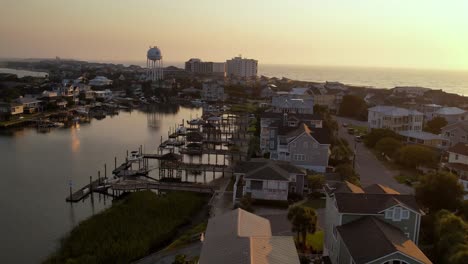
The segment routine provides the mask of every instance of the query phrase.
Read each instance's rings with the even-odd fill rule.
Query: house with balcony
[[[460,142],[448,149],[447,151],[449,155],[448,163],[445,164],[445,167],[450,171],[458,175],[460,184],[462,184],[464,188],[466,194],[464,196],[464,200],[468,200],[468,144]]]
[[[20,96],[16,101],[18,103],[23,105],[23,109],[25,113],[29,113],[31,114],[42,110],[42,101],[37,99],[33,97],[24,97]]]
[[[421,216],[424,214],[417,204],[414,196],[401,194],[386,186],[375,184],[362,188],[347,182],[328,182],[325,187],[326,196],[324,256],[333,264],[347,264],[351,263],[360,264],[427,264],[432,263],[418,247]]]
[[[6,119],[10,116],[18,116],[22,114],[24,110],[23,109],[23,105],[16,102],[0,102],[0,120],[2,120]]]
[[[260,122],[260,148],[263,154],[272,152],[275,153],[277,146],[277,140],[278,132],[280,128],[285,127],[297,128],[300,122],[306,123],[309,127],[317,128],[321,128],[323,125],[322,117],[317,114],[305,114],[285,113],[265,112],[261,115]]]
[[[269,160],[267,159],[252,159],[249,161],[242,161],[237,164],[234,169],[235,182],[233,190],[233,202],[247,195],[254,199],[267,200],[273,200],[288,201],[288,193],[296,193],[300,195],[303,195],[306,182],[305,178],[306,174],[305,170],[286,162]]]
[[[270,158],[274,160],[287,161],[294,165],[310,170],[318,172],[325,172],[328,165],[330,150],[330,139],[329,135],[330,131],[325,127],[311,127],[306,124],[301,122],[297,127],[290,127],[280,126],[278,130],[278,134],[276,142],[276,149],[270,153]]]
[[[447,125],[447,126],[441,128],[441,134],[444,139],[448,140],[449,144],[449,146],[454,146],[459,143],[468,143],[468,120],[464,120],[466,121],[461,121]]]
[[[405,131],[422,131],[424,115],[420,112],[416,110],[412,110],[393,106],[384,106],[380,105],[368,109],[368,127],[371,129],[388,129],[392,130],[396,132]]]
[[[400,131],[399,133],[408,144],[416,144],[423,145],[428,147],[440,149],[444,149],[448,147],[449,145],[449,141],[441,135],[438,135],[423,131]]]

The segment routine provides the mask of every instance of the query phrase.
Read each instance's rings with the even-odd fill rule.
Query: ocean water
[[[308,66],[288,65],[259,65],[259,75],[264,75],[270,77],[284,77],[296,80],[319,82],[332,81],[337,81],[345,84],[363,86],[367,86],[377,88],[392,88],[398,86],[418,86],[436,89],[441,89],[447,92],[463,95],[468,95],[468,71],[423,70],[409,69],[381,68],[343,67]]]

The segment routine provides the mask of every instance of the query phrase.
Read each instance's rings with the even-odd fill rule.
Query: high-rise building
[[[185,70],[192,73],[199,74],[215,75],[224,76],[225,74],[225,63],[223,62],[204,62],[197,58],[191,58],[189,61],[185,62]]]
[[[239,56],[226,61],[226,68],[227,76],[234,77],[243,77],[248,78],[257,76],[258,66],[258,61],[253,59],[249,59],[243,58]]]

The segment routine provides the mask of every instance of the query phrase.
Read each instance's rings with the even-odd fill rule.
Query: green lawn
[[[411,186],[415,183],[414,182],[418,181],[419,177],[421,177],[421,175],[417,173],[413,172],[406,172],[404,171],[394,177],[399,183],[404,184]]]
[[[319,230],[312,234],[307,234],[306,241],[306,243],[307,247],[311,248],[315,251],[321,251],[323,250],[324,236],[324,231],[320,230]]]
[[[360,135],[367,134],[368,130],[369,129],[365,126],[357,126],[353,125],[351,126],[355,131],[355,135]]]
[[[326,201],[327,200],[318,198],[319,199],[308,198],[307,201],[302,204],[304,206],[314,208],[314,209],[325,208]]]
[[[231,106],[231,111],[236,112],[253,113],[255,113],[258,107],[253,104],[249,103],[244,103],[246,104],[236,104]]]

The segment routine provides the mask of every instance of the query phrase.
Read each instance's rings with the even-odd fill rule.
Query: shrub
[[[379,153],[385,153],[388,157],[393,157],[395,154],[403,145],[400,141],[394,138],[390,137],[386,137],[381,139],[376,143],[375,148]]]
[[[437,163],[436,160],[436,153],[432,150],[426,147],[418,145],[406,145],[398,150],[396,153],[396,162],[399,164],[408,168],[415,168],[419,166],[433,166]]]

